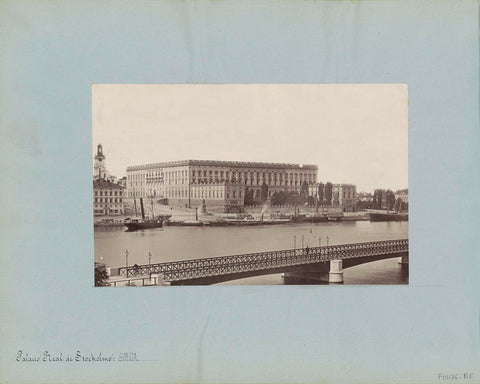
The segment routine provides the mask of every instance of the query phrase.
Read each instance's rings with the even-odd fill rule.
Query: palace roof
[[[315,165],[304,165],[298,164],[276,163],[252,162],[226,161],[204,160],[182,160],[178,161],[166,162],[132,166],[127,167],[127,172],[130,171],[150,169],[184,166],[214,166],[221,167],[244,168],[252,168],[289,169],[297,169],[316,170],[319,168]]]

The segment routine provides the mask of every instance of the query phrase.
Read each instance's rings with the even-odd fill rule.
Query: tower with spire
[[[108,176],[108,173],[106,169],[105,155],[103,153],[103,148],[102,144],[99,143],[97,146],[97,152],[94,158],[94,179],[98,179],[96,180],[102,179],[107,180]]]

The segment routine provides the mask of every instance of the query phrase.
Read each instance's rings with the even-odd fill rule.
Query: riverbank
[[[338,207],[307,207],[303,206],[297,207],[274,207],[250,206],[244,208],[245,214],[249,214],[255,220],[260,220],[262,219],[267,220],[274,216],[293,216],[295,212],[299,215],[329,214],[334,213],[343,213],[343,220],[348,221],[360,221],[369,219],[368,212],[342,212]],[[164,205],[154,201],[153,206],[155,215],[171,215],[170,221],[174,222],[191,221],[214,222],[226,217],[234,218],[236,214],[226,214],[222,212],[217,212],[206,207],[207,212],[203,213],[199,207],[190,208]],[[133,204],[133,200],[126,200],[126,206],[125,210],[127,215],[123,217],[135,217],[135,212]],[[151,215],[151,205],[146,205],[145,209],[146,215]],[[137,206],[137,216],[140,216],[140,210]]]

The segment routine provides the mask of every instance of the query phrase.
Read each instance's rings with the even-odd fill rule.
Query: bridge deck
[[[339,260],[386,255],[395,255],[408,252],[408,238],[399,240],[392,240],[347,244],[298,249],[294,249],[264,252],[227,256],[206,258],[145,265],[139,265],[119,268],[119,274],[128,278],[153,274],[162,274],[165,281],[171,282],[204,278],[217,276],[276,269],[327,262],[331,260]]]

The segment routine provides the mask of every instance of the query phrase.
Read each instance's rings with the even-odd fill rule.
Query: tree
[[[281,205],[285,204],[286,200],[286,197],[285,192],[281,191],[280,192],[276,192],[272,195],[271,200],[271,204],[274,205]]]
[[[376,209],[383,209],[384,207],[384,200],[385,202],[385,208],[388,208],[387,197],[386,199],[386,194],[385,190],[381,189],[376,189],[374,193],[374,204]],[[376,199],[375,197],[376,195]]]
[[[265,181],[264,181],[262,185],[261,192],[261,201],[264,202],[267,200],[268,196],[268,186]]]
[[[373,204],[373,200],[365,200],[367,201],[358,200],[356,206],[357,210],[362,210],[367,209],[374,208]]]
[[[385,194],[386,205],[386,209],[388,210],[392,210],[395,203],[395,196],[392,190],[387,190]]]
[[[300,203],[303,204],[307,201],[308,195],[308,185],[307,181],[304,181],[301,186],[300,191]]]
[[[250,196],[250,190],[246,187],[244,195],[244,206],[246,206],[251,205]]]
[[[95,266],[95,285],[96,287],[100,287],[109,286],[108,279],[109,277],[106,270],[105,265],[96,263]]]
[[[290,205],[295,205],[299,204],[300,198],[299,194],[297,192],[293,191],[289,192],[287,192],[285,198],[285,202]]]
[[[254,204],[254,190],[252,189],[248,189],[248,186],[245,191],[244,200],[244,204],[245,206],[249,206]]]
[[[333,194],[333,205],[335,206],[339,206],[339,191],[335,191]]]
[[[324,193],[325,197],[325,201],[327,205],[331,205],[332,199],[333,186],[331,182],[327,182],[325,185]]]
[[[324,198],[324,190],[325,186],[321,181],[318,186],[318,200],[319,204],[323,204]]]
[[[274,192],[271,197],[271,205],[277,205],[278,203],[278,196],[277,192]]]
[[[394,209],[394,210],[398,212],[399,211],[401,211],[402,206],[402,202],[401,198],[397,198],[395,202]]]

